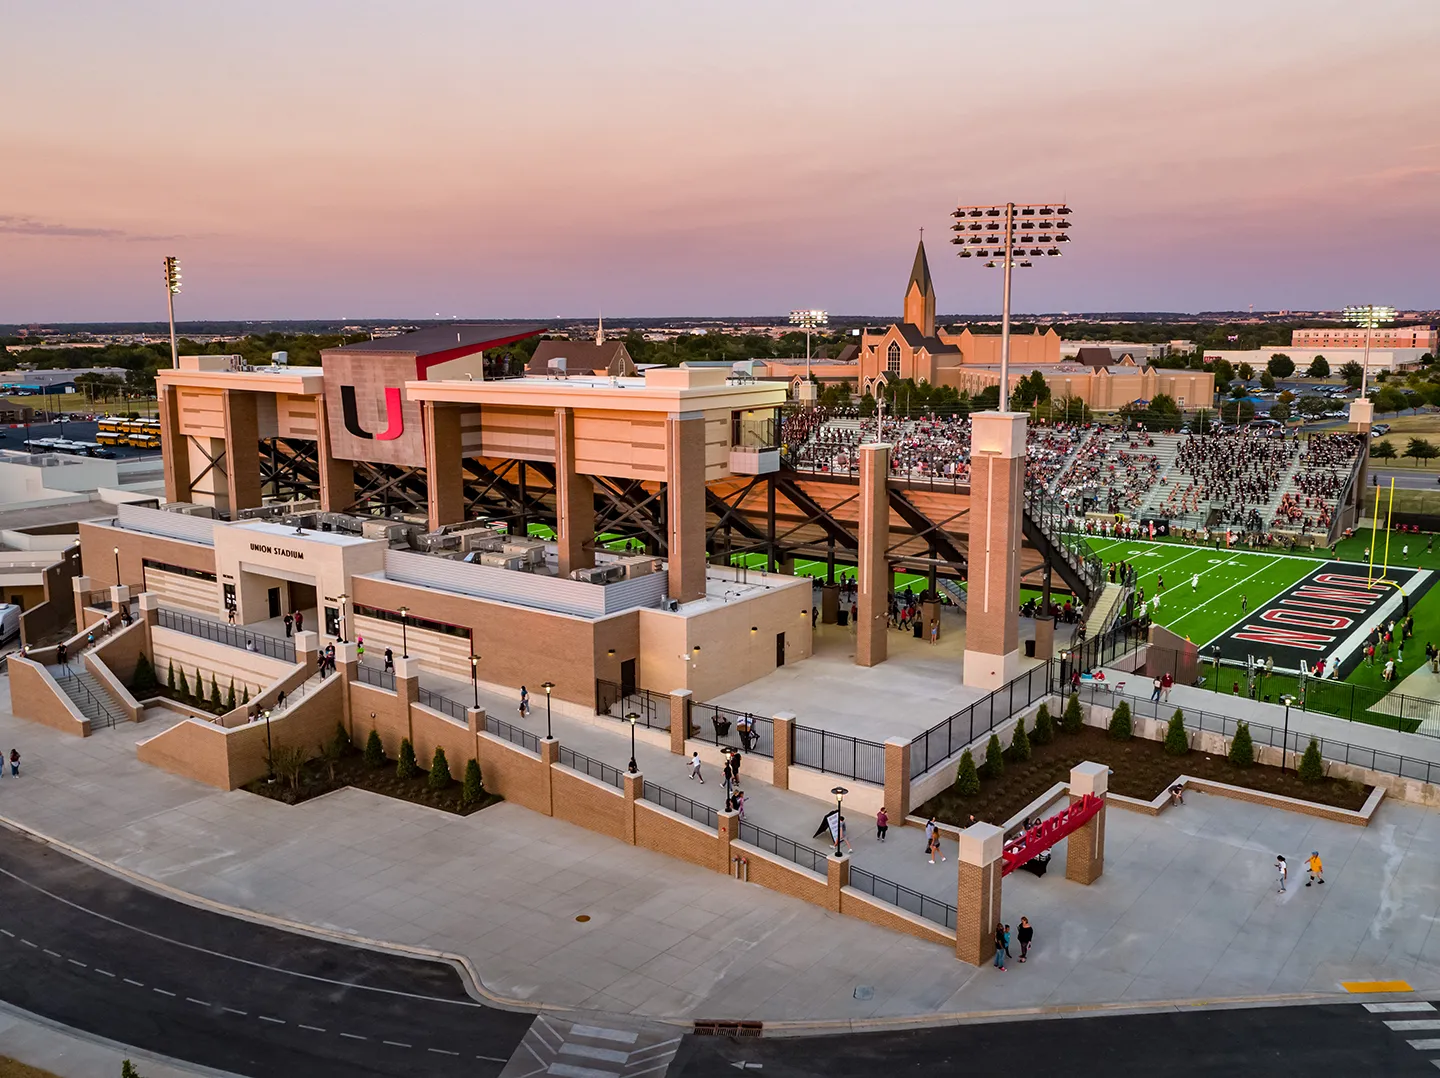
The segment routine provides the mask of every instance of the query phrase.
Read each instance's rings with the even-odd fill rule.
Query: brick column
[[[773,784],[776,788],[789,790],[788,773],[793,757],[793,727],[797,717],[793,713],[781,712],[773,715],[774,731],[773,758]]]
[[[85,601],[85,594],[94,588],[92,580],[89,576],[77,576],[72,579],[73,598],[74,612],[77,632],[85,628],[85,617],[84,613]]]
[[[866,444],[859,447],[860,474],[859,545],[857,573],[858,588],[855,661],[858,666],[870,667],[885,661],[888,655],[888,605],[892,579],[886,557],[889,533],[888,483],[890,446],[885,444]]]
[[[737,812],[729,811],[718,812],[717,843],[718,871],[731,876],[734,871],[732,859],[734,855],[730,844],[739,839],[739,818]]]
[[[961,832],[959,839],[957,899],[956,954],[959,960],[979,966],[994,957],[994,926],[1001,918],[1001,897],[1003,830],[989,823],[977,823]]]
[[[161,426],[162,458],[164,477],[164,497],[167,502],[186,502],[191,500],[192,474],[190,464],[188,439],[181,433],[177,389],[162,382],[158,388],[158,412]]]
[[[685,755],[691,707],[692,694],[689,689],[675,689],[669,694],[670,706],[670,747],[673,754]]]
[[[467,728],[471,733],[477,735],[486,731],[487,713],[485,708],[466,707]]]
[[[705,420],[701,415],[692,417],[669,417],[666,421],[667,468],[666,483],[668,589],[670,597],[682,603],[703,598],[706,592],[706,570],[707,558],[705,546],[706,512],[705,494],[706,472]]]
[[[1106,806],[1102,806],[1099,812],[1081,828],[1068,836],[1067,845],[1066,879],[1086,885],[1092,884],[1104,873],[1104,839]],[[1103,764],[1084,762],[1071,769],[1069,791],[1071,804],[1077,802],[1087,793],[1104,799],[1108,786],[1108,768]]]
[[[1043,662],[1054,657],[1054,646],[1055,624],[1053,617],[1046,616],[1036,618],[1034,622],[1035,628],[1035,657]]]
[[[833,853],[827,857],[827,909],[839,913],[841,909],[841,890],[849,886],[850,876],[850,859],[849,854],[836,857]]]
[[[333,454],[333,447],[328,426],[328,417],[324,395],[315,396],[317,428],[317,457],[319,473],[319,498],[321,509],[327,512],[345,512],[354,504],[354,467],[352,461],[336,458]]]
[[[972,445],[966,641],[963,677],[965,685],[993,691],[1019,673],[1018,610],[1019,558],[1025,465],[1026,414],[1020,413],[985,412],[972,414]]]
[[[557,526],[557,550],[560,576],[566,577],[575,569],[594,567],[594,489],[590,477],[576,472],[574,434],[574,415],[570,409],[557,409],[555,413],[555,479]]]
[[[259,506],[262,502],[258,449],[258,394],[228,389],[223,391],[223,410],[226,458],[224,464],[227,485],[228,515],[235,520],[240,510]]]
[[[892,737],[885,740],[885,805],[888,815],[902,825],[910,810],[910,764],[911,742],[904,738]]]
[[[142,592],[138,597],[139,601],[140,617],[150,626],[158,625],[159,601],[159,594],[152,592]]]
[[[627,772],[623,774],[624,796],[626,804],[624,821],[625,839],[631,845],[636,845],[636,802],[643,798],[645,785],[642,773],[632,773]]]
[[[427,400],[422,402],[422,411],[429,529],[435,530],[446,524],[458,523],[465,519],[459,409]]]
[[[1365,500],[1369,486],[1370,439],[1369,435],[1373,425],[1374,403],[1368,400],[1358,399],[1350,403],[1348,430],[1366,435],[1363,441],[1359,470],[1355,484],[1356,503],[1357,513],[1363,513]]]
[[[541,810],[548,816],[554,816],[552,773],[553,766],[558,763],[560,743],[554,737],[539,739],[539,752],[541,764]]]
[[[412,657],[396,657],[394,661],[395,671],[395,688],[399,705],[404,708],[404,712],[407,736],[413,743],[413,717],[410,706],[418,702],[419,676],[420,670],[418,660]],[[337,644],[337,660],[343,649],[353,649],[355,644]]]

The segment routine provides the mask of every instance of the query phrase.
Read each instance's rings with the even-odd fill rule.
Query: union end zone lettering
[[[1281,628],[1258,625],[1247,625],[1243,630],[1233,633],[1233,639],[1262,643],[1274,647],[1293,647],[1315,652],[1324,651],[1334,644],[1335,638],[1334,634],[1309,633]]]

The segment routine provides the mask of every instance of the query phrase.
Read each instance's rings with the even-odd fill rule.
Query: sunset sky
[[[858,314],[897,315],[919,227],[924,226],[942,314],[997,311],[999,274],[952,257],[948,213],[959,202],[1067,200],[1076,210],[1068,254],[1017,274],[1015,308],[1026,311],[1330,308],[1357,301],[1440,307],[1440,4],[1427,0],[1211,0],[1203,4],[1032,2],[560,2],[296,0],[236,3],[54,2],[7,5],[0,83],[0,322],[163,319],[162,256],[180,255],[186,277],[179,318],[509,317],[778,314],[800,305]]]

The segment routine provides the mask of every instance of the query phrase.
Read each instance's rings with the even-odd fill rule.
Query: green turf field
[[[1152,621],[1202,646],[1226,630],[1241,617],[1242,596],[1248,600],[1248,609],[1255,610],[1315,569],[1314,558],[1232,550],[1142,541],[1091,539],[1091,547],[1105,563],[1123,560],[1135,566],[1138,586],[1143,588]],[[1157,588],[1157,577],[1164,577],[1164,589]],[[1199,578],[1192,589],[1192,575]]]

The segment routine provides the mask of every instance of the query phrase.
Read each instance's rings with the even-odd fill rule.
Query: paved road
[[[0,449],[21,450],[27,438],[36,439],[53,437],[92,442],[97,440],[98,421],[67,421],[62,423],[31,423],[28,429],[23,425],[0,425]],[[120,446],[111,446],[112,450],[118,459],[131,459],[143,457],[160,457],[159,450]]]
[[[135,887],[12,832],[0,831],[0,998],[27,1011],[144,1050],[243,1075],[355,1076],[360,1075],[498,1075],[532,1023],[533,1016],[482,1006],[466,995],[457,971],[443,963],[415,960],[313,939],[200,910]]]
[[[1385,1022],[1427,1021],[1425,1013],[1371,1013],[1359,1004],[1153,1014],[976,1025],[889,1034],[854,1034],[823,1038],[749,1040],[687,1036],[672,1067],[669,1078],[733,1078],[741,1072],[760,1078],[863,1078],[942,1074],[1003,1074],[1017,1078],[1111,1078],[1134,1075],[1173,1078],[1271,1078],[1278,1074],[1384,1075],[1388,1078],[1434,1075],[1440,1051],[1411,1048],[1409,1040],[1440,1037],[1440,1033],[1389,1029]],[[1427,1014],[1439,1026],[1440,1011]]]
[[[1387,488],[1391,477],[1394,476],[1396,488],[1440,490],[1440,471],[1423,472],[1407,471],[1387,471],[1376,468],[1372,460],[1371,470],[1372,484]]]

